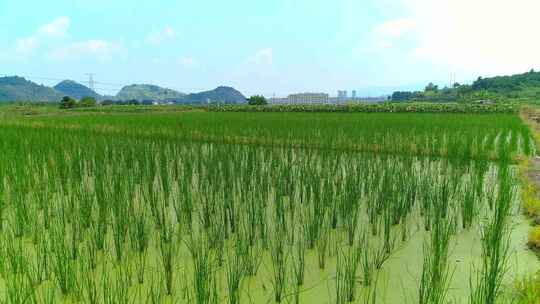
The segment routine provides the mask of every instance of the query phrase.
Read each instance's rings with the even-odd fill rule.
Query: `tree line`
[[[397,91],[393,93],[389,99],[393,101],[403,102],[404,101],[435,101],[442,102],[469,101],[490,100],[495,101],[502,98],[508,99],[517,98],[540,98],[540,72],[536,72],[532,70],[526,73],[509,76],[500,76],[488,78],[484,78],[480,77],[470,85],[466,84],[455,83],[452,87],[439,88],[436,84],[430,83],[425,87],[423,91]]]

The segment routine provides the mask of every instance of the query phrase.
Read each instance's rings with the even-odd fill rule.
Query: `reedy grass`
[[[211,252],[207,237],[203,234],[199,235],[193,235],[185,242],[192,256],[193,264],[193,276],[194,298],[194,302],[198,304],[212,304],[218,302],[214,264],[214,257]]]
[[[125,273],[117,293],[113,290],[103,291],[104,286],[98,286],[100,302],[153,301],[171,300],[182,293],[184,302],[207,303],[227,300],[216,296],[230,279],[229,293],[242,287],[237,274],[227,278],[227,268],[238,270],[241,263],[243,277],[258,283],[266,272],[258,270],[263,258],[278,252],[271,271],[272,281],[299,295],[312,262],[333,270],[333,256],[337,255],[344,270],[343,246],[361,235],[359,228],[367,224],[375,235],[357,245],[362,291],[373,288],[377,272],[392,255],[400,238],[406,242],[410,224],[423,218],[427,231],[435,232],[436,217],[447,218],[460,209],[463,185],[470,182],[475,211],[470,223],[474,223],[486,201],[483,194],[486,183],[501,178],[485,174],[493,163],[478,164],[465,157],[456,161],[455,157],[486,151],[490,141],[498,141],[497,136],[482,138],[467,153],[456,148],[458,140],[443,132],[431,132],[433,140],[419,141],[416,149],[448,154],[450,158],[423,158],[349,153],[339,150],[315,150],[286,147],[268,149],[250,144],[244,146],[172,140],[166,135],[155,137],[153,131],[141,136],[128,132],[107,137],[86,129],[70,130],[39,129],[26,126],[6,127],[0,124],[4,137],[0,145],[5,153],[0,164],[0,176],[2,180],[3,232],[12,231],[2,242],[2,253],[11,251],[0,274],[3,278],[13,276],[12,270],[23,274],[26,268],[15,266],[31,258],[33,282],[52,280],[58,287],[70,281],[70,275],[56,278],[71,267],[75,283],[66,292],[69,299],[85,299],[83,272],[92,272],[98,281],[108,275],[107,283],[115,282],[120,266]],[[147,290],[152,283],[148,276],[155,271],[162,271],[160,295],[135,297],[133,292]],[[192,247],[191,234],[198,240],[204,240],[203,248],[185,257],[181,237]],[[373,141],[361,145],[380,144],[382,152],[398,139],[375,135]],[[40,247],[40,234],[50,235],[50,244]],[[338,146],[353,145],[342,136],[335,136]],[[280,231],[283,244],[276,247],[275,231]],[[181,259],[171,258],[170,244],[178,247],[175,252]],[[308,138],[291,138],[301,146],[306,143]],[[433,203],[444,199],[447,205],[440,208]],[[234,248],[233,264],[229,264],[230,247]],[[469,200],[461,217],[468,217]],[[189,275],[189,279],[180,278],[180,269]],[[71,265],[58,267],[66,257]],[[26,249],[35,254],[17,256]],[[357,292],[358,301],[367,301],[361,293]],[[508,151],[496,154],[509,159]],[[290,300],[283,291],[281,301]],[[48,250],[52,254],[46,259],[42,258]],[[441,134],[447,137],[439,140],[435,137]],[[30,220],[37,215],[36,225]],[[7,244],[8,239],[19,243]],[[137,280],[138,286],[129,287]],[[40,168],[35,172],[27,168]],[[40,280],[37,273],[44,273]]]
[[[246,268],[242,259],[242,249],[238,247],[238,243],[237,242],[231,253],[231,250],[228,251],[228,256],[225,263],[226,269],[226,278],[228,293],[228,304],[239,304],[241,295],[241,287],[244,276],[245,276]]]
[[[297,286],[303,286],[305,278],[306,254],[307,246],[303,234],[300,234],[297,238],[294,252],[292,262],[293,269],[294,281]]]
[[[281,303],[284,295],[287,281],[288,253],[285,242],[285,233],[283,229],[278,226],[272,232],[272,237],[270,241],[270,255],[272,267],[272,284],[273,288],[274,300],[277,303]]]
[[[482,263],[481,268],[477,270],[476,276],[472,275],[470,281],[471,291],[468,303],[475,304],[479,303],[492,304],[496,303],[500,295],[504,277],[509,268],[509,226],[508,219],[510,215],[512,205],[511,204],[515,193],[513,179],[510,175],[508,166],[503,165],[499,167],[499,179],[496,194],[490,195],[488,198],[492,207],[492,216],[482,229]]]
[[[357,273],[360,260],[360,251],[358,247],[354,246],[341,251],[338,255],[337,259],[336,276],[336,304],[353,303],[356,299],[356,291]]]
[[[328,252],[328,246],[330,235],[330,228],[328,225],[328,218],[325,213],[322,220],[323,225],[320,231],[316,244],[317,249],[318,265],[321,270],[325,269]]]
[[[451,223],[447,218],[437,217],[430,235],[424,244],[424,258],[422,272],[419,289],[419,304],[438,304],[447,303],[447,297],[453,275],[453,269],[449,266],[450,242],[453,228]]]

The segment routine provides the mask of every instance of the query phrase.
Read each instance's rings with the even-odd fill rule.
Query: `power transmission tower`
[[[88,80],[89,86],[89,88],[94,91],[95,91],[95,90],[94,86],[95,88],[94,75],[96,74],[90,73],[86,73],[88,74],[84,74],[89,77],[89,82]]]

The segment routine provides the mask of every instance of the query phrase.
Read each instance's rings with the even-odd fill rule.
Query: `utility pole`
[[[96,74],[90,73],[86,73],[88,74],[84,74],[89,77],[89,82],[88,80],[89,87],[92,91],[96,91],[95,90],[94,86],[95,88],[94,75]]]

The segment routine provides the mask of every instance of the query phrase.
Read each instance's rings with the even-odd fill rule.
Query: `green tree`
[[[60,102],[60,108],[65,109],[69,109],[75,107],[76,103],[76,101],[72,98],[68,96],[64,96]]]
[[[425,92],[437,92],[439,90],[437,85],[434,84],[430,82],[426,87],[425,90]]]
[[[95,106],[97,102],[96,102],[95,98],[91,97],[84,97],[80,100],[79,105],[81,107],[91,107]]]
[[[248,98],[248,104],[251,105],[267,105],[267,101],[265,97],[258,95],[254,95],[256,96],[250,96],[252,97]]]

